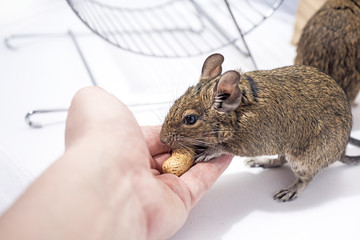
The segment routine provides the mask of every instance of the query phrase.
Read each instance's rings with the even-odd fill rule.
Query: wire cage
[[[151,57],[164,58],[182,58],[199,56],[203,54],[211,53],[227,46],[231,46],[244,56],[250,58],[255,69],[256,63],[245,40],[245,36],[266,20],[280,7],[284,0],[172,0],[136,1],[114,0],[66,0],[73,11],[90,30],[112,45],[129,52]],[[77,41],[77,34],[70,31],[65,34],[23,34],[13,35],[4,39],[5,45],[10,49],[16,49],[10,42],[18,38],[49,37],[70,37],[76,48],[88,73],[93,85],[97,85],[90,68]],[[25,119],[28,125],[32,127],[40,127],[45,126],[40,122],[35,122],[30,119],[34,115],[66,111],[66,109],[49,109],[45,110],[34,110],[27,113]]]
[[[252,57],[244,39],[245,35],[249,33],[274,13],[284,0],[234,0],[230,1],[208,0],[168,0],[145,2],[147,1],[137,1],[123,8],[118,0],[115,5],[110,5],[111,3],[98,0],[67,0],[68,4],[80,19],[95,33],[111,44],[124,50],[139,54],[155,57],[190,57],[212,52],[228,45],[232,45],[244,55]]]

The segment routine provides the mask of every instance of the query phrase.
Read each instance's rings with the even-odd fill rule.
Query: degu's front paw
[[[245,164],[249,166],[250,167],[256,167],[269,168],[273,168],[282,166],[286,161],[284,156],[280,156],[276,158],[274,158],[263,156],[265,157],[258,157],[250,159],[245,160]]]
[[[271,160],[273,159],[258,157],[256,158],[246,159],[245,162],[246,165],[250,167],[259,167],[266,168],[271,167]]]
[[[197,157],[195,161],[195,163],[204,162],[205,162],[209,161],[213,159],[221,156],[221,153],[214,153],[207,155],[208,154],[203,154]]]
[[[257,159],[246,159],[245,161],[245,165],[251,167],[259,167],[259,163],[255,160]]]

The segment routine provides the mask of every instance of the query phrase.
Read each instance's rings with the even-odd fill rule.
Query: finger
[[[160,141],[160,134],[161,126],[145,126],[141,127],[146,143],[150,152],[151,156],[154,156],[162,153],[166,153],[170,152],[170,150],[168,146]]]
[[[107,130],[102,132],[112,132],[111,136],[122,132],[118,131],[121,127],[125,130],[137,128],[136,120],[126,106],[120,102],[117,98],[98,87],[85,87],[78,91],[73,98],[71,105],[69,109],[66,124],[66,134],[65,138],[67,142],[90,132],[90,130],[100,130],[98,129]]]
[[[202,162],[195,165],[191,168],[184,174],[180,177],[187,187],[189,191],[191,199],[191,207],[193,207],[200,199],[203,195],[216,181],[229,165],[233,157],[232,155],[223,155],[220,157],[207,162]]]
[[[143,136],[142,132],[133,115],[125,105],[113,95],[98,87],[87,87],[80,90],[75,94],[70,107],[66,124],[65,141],[66,149],[73,145],[78,141],[85,142],[93,146],[87,150],[94,153],[102,152],[117,159],[125,164],[136,166],[142,166],[148,168],[149,164],[146,160],[149,155],[149,152]],[[134,162],[125,161],[125,159],[135,159]]]
[[[165,144],[161,143],[159,135],[160,134],[161,126],[142,126],[141,129],[147,146],[150,153],[150,168],[155,170],[156,168],[157,172],[162,172],[161,169],[162,163],[166,160],[166,156],[170,151],[170,150]],[[165,152],[165,157],[163,157],[163,156]]]
[[[170,157],[170,153],[160,153],[160,154],[153,156],[154,164],[154,168],[160,172],[161,174],[162,172],[162,166],[165,161]]]

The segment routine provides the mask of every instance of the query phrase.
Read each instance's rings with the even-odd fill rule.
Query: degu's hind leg
[[[291,157],[292,156],[287,156],[288,162],[292,170],[295,174],[297,177],[297,179],[289,188],[283,189],[279,191],[274,195],[274,199],[283,202],[290,201],[296,199],[299,195],[313,178],[317,172],[325,166],[312,166],[307,159],[303,159]]]
[[[257,167],[268,168],[272,168],[279,167],[286,163],[286,159],[284,154],[280,155],[279,154],[278,158],[256,158],[249,159],[245,161],[246,165],[250,166],[251,167]]]

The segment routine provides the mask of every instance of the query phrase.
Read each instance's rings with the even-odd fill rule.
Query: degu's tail
[[[360,140],[352,138],[351,136],[349,139],[349,142],[347,142],[355,146],[360,147]]]
[[[344,154],[340,160],[339,161],[345,164],[354,165],[360,164],[360,156],[348,156]]]
[[[344,154],[340,160],[340,162],[347,164],[352,165],[360,164],[360,156],[349,156]],[[349,143],[355,146],[360,147],[360,140],[349,137],[349,139],[348,143]]]

